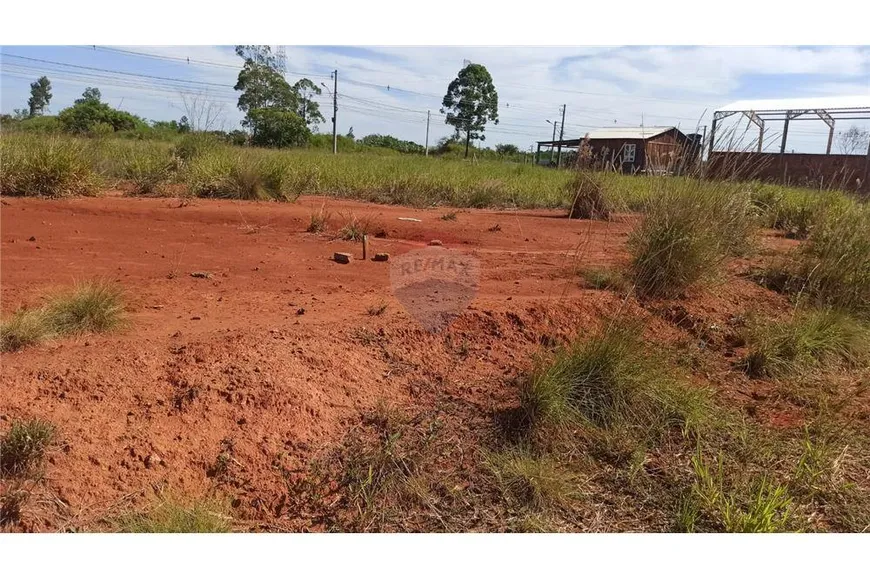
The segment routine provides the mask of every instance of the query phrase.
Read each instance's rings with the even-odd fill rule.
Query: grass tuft
[[[328,227],[328,223],[331,216],[331,212],[327,211],[324,203],[317,212],[312,212],[310,216],[309,224],[306,230],[309,233],[320,233],[325,231]]]
[[[125,152],[122,169],[122,176],[133,183],[135,195],[146,195],[158,193],[161,187],[170,181],[174,175],[177,164],[166,148],[156,144],[151,144],[148,148],[134,150],[130,149]]]
[[[611,204],[604,191],[604,183],[600,175],[585,171],[579,171],[568,185],[568,190],[573,196],[573,201],[568,218],[575,219],[606,220],[610,218],[612,210]]]
[[[124,308],[121,289],[109,282],[97,281],[80,284],[70,293],[54,297],[46,307],[46,317],[53,334],[63,335],[88,332],[106,332],[117,328],[122,322]]]
[[[532,509],[564,506],[577,496],[577,485],[575,476],[561,468],[550,458],[533,456],[525,450],[515,449],[506,452],[488,454],[485,459],[485,464],[494,477],[499,488],[506,499],[519,503]]]
[[[708,407],[707,395],[702,388],[685,386],[665,372],[660,357],[650,353],[639,337],[641,329],[635,324],[613,323],[597,335],[557,353],[553,360],[538,367],[523,385],[522,404],[532,424],[586,424],[616,432],[629,432],[634,437],[644,440],[657,439],[671,429],[676,428],[686,431],[699,429],[706,416]]]
[[[56,429],[50,422],[38,419],[34,419],[26,421],[15,421],[8,432],[0,440],[0,473],[4,476],[15,476],[27,473],[32,468],[38,465],[44,456],[46,450],[55,437]]]
[[[115,329],[122,324],[124,308],[121,289],[109,282],[93,281],[78,285],[73,291],[53,296],[46,305],[32,309],[20,310],[0,324],[0,351],[5,352],[14,351],[59,336],[88,332],[107,332]]]
[[[651,181],[662,189],[648,199],[644,221],[630,236],[628,244],[632,259],[629,271],[639,293],[646,296],[665,297],[677,297],[691,287],[715,276],[728,256],[744,254],[751,248],[755,226],[748,193],[730,184],[722,183],[716,187],[694,180],[662,182],[662,178],[655,178]]]
[[[589,268],[579,272],[588,287],[595,289],[604,290],[612,290],[618,292],[623,292],[628,290],[628,283],[622,273],[613,269],[603,268]]]
[[[870,315],[870,209],[859,206],[842,211],[828,211],[818,222],[806,242],[798,252],[796,261],[786,272],[789,278],[785,289],[808,297],[818,304],[849,310],[864,315]]]
[[[0,324],[0,352],[11,352],[39,343],[51,337],[52,333],[46,318],[46,311],[42,309],[28,309],[15,312],[11,317]]]

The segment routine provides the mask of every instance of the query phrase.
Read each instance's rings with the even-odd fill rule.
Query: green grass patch
[[[554,358],[539,365],[523,385],[522,405],[532,424],[548,424],[561,425],[584,424],[615,433],[623,433],[640,442],[655,441],[673,429],[687,432],[699,430],[706,420],[709,409],[708,395],[703,388],[686,386],[668,371],[662,357],[652,352],[640,339],[641,329],[638,324],[612,323],[604,330],[586,341],[579,342],[557,353]]]
[[[849,365],[856,365],[866,361],[870,342],[870,331],[858,322],[844,314],[828,310],[800,312],[790,319],[783,322],[757,321],[749,329],[747,339],[749,351],[743,362],[746,373],[753,377],[780,377],[816,367],[829,362],[837,362]]]
[[[146,512],[127,514],[120,517],[117,523],[117,531],[124,533],[226,533],[231,531],[232,518],[228,515],[225,507],[222,503],[212,500],[201,500],[187,503],[183,503],[170,499],[162,499],[159,503]]]
[[[716,465],[710,465],[699,451],[691,458],[695,478],[691,490],[691,496],[681,504],[677,518],[678,526],[682,531],[692,532],[699,531],[699,525],[703,525],[706,531],[717,531],[735,533],[768,533],[794,531],[793,512],[794,501],[786,486],[776,484],[766,477],[761,477],[743,485],[727,481],[724,464],[721,455]]]
[[[20,475],[25,474],[38,465],[42,460],[46,450],[55,438],[56,429],[50,422],[38,419],[33,419],[26,421],[14,421],[9,430],[0,440],[0,473],[3,477]]]

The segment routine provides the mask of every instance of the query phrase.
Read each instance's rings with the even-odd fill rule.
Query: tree
[[[236,46],[236,54],[245,59],[244,65],[238,76],[234,90],[242,92],[238,101],[238,108],[247,115],[243,124],[248,125],[250,120],[247,116],[251,110],[273,108],[286,111],[297,111],[297,99],[296,95],[279,70],[277,58],[272,54],[269,46]]]
[[[351,126],[348,131],[347,135],[346,136],[351,139],[355,139],[355,137],[353,131],[353,126]]]
[[[94,87],[87,87],[83,93],[81,98],[74,101],[75,104],[81,104],[87,102],[92,102],[101,103],[101,93],[99,89]]]
[[[297,99],[296,112],[309,127],[313,123],[319,123],[324,122],[324,118],[319,110],[319,104],[312,98],[322,93],[321,89],[309,79],[303,78],[294,84],[291,88]]]
[[[112,108],[108,104],[92,100],[85,100],[61,111],[58,115],[58,120],[65,131],[73,133],[83,133],[106,132],[109,127],[113,131],[131,130],[137,127],[146,125],[141,119],[125,111],[120,111]]]
[[[516,145],[510,144],[499,144],[494,148],[497,154],[506,156],[519,154],[519,149]]]
[[[849,155],[866,153],[870,142],[870,131],[855,126],[851,126],[847,131],[838,133],[838,146],[842,154]]]
[[[249,111],[248,116],[248,124],[251,128],[253,133],[251,140],[252,144],[259,146],[280,148],[303,145],[307,142],[311,134],[302,118],[292,111],[284,111],[273,108],[262,108]]]
[[[29,116],[41,115],[53,96],[51,92],[51,84],[49,80],[46,76],[42,76],[35,82],[31,84],[31,96],[28,101],[29,111]]]
[[[469,64],[459,71],[457,78],[450,83],[442,103],[441,114],[447,113],[445,123],[454,126],[457,138],[461,133],[465,133],[465,157],[467,157],[470,141],[474,139],[485,140],[484,132],[486,123],[491,120],[498,125],[498,96],[490,74],[483,65]]]

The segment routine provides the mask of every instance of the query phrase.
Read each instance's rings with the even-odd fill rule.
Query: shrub
[[[196,501],[188,505],[169,499],[165,499],[145,513],[129,514],[121,517],[118,522],[119,531],[123,533],[225,533],[231,531],[231,518],[225,514],[226,510],[221,503],[209,500]]]
[[[34,196],[61,197],[93,194],[97,187],[97,177],[92,168],[87,152],[81,143],[67,138],[53,137],[19,136],[21,137],[4,137],[0,146],[0,155],[2,159],[0,166],[0,187],[3,195],[18,196]]]
[[[59,133],[62,129],[62,125],[56,116],[34,116],[20,121],[17,126],[19,130],[32,133],[45,134]]]
[[[799,313],[787,321],[775,323],[755,323],[750,329],[748,335],[749,352],[743,363],[747,373],[754,377],[778,377],[828,362],[838,361],[848,364],[858,364],[867,358],[870,333],[863,326],[843,314],[832,311],[811,311]]]
[[[54,438],[55,434],[55,427],[49,422],[37,419],[25,421],[14,421],[10,429],[0,440],[0,473],[4,476],[15,476],[24,474],[41,461],[46,450]]]
[[[590,172],[582,171],[577,173],[572,181],[568,186],[568,192],[574,196],[568,219],[609,219],[612,210],[610,202],[605,195],[601,178],[597,175]]]
[[[640,329],[636,324],[612,323],[603,331],[586,341],[577,343],[557,353],[554,359],[536,368],[523,386],[522,404],[533,425],[550,423],[556,425],[583,423],[601,428],[627,432],[642,439],[655,439],[674,427],[692,431],[700,426],[707,404],[706,393],[699,388],[688,388],[667,373],[659,357],[650,353],[639,337]]]
[[[127,130],[131,130],[141,125],[145,125],[144,121],[127,112],[114,109],[105,103],[88,99],[78,103],[61,111],[58,116],[58,120],[65,131],[76,134],[103,133],[107,131],[106,127],[111,127],[111,132]]]
[[[292,112],[266,108],[249,110],[248,115],[248,121],[253,133],[251,143],[258,146],[279,148],[305,145],[311,134],[307,126],[300,116]]]
[[[678,296],[690,287],[717,274],[728,255],[738,255],[749,251],[755,226],[750,209],[749,194],[730,184],[723,183],[712,186],[696,180],[683,179],[666,181],[654,179],[665,188],[649,199],[643,223],[631,234],[628,244],[631,257],[630,274],[640,295],[663,297]]]

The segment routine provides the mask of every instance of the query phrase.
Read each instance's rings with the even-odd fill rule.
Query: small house
[[[550,141],[538,142],[538,151],[543,146],[547,146],[579,150],[577,154],[589,159],[590,163],[599,168],[613,170],[625,173],[666,173],[679,172],[699,160],[702,146],[700,135],[685,135],[674,126],[656,126],[652,127],[611,127],[592,130],[584,138],[559,141]]]

